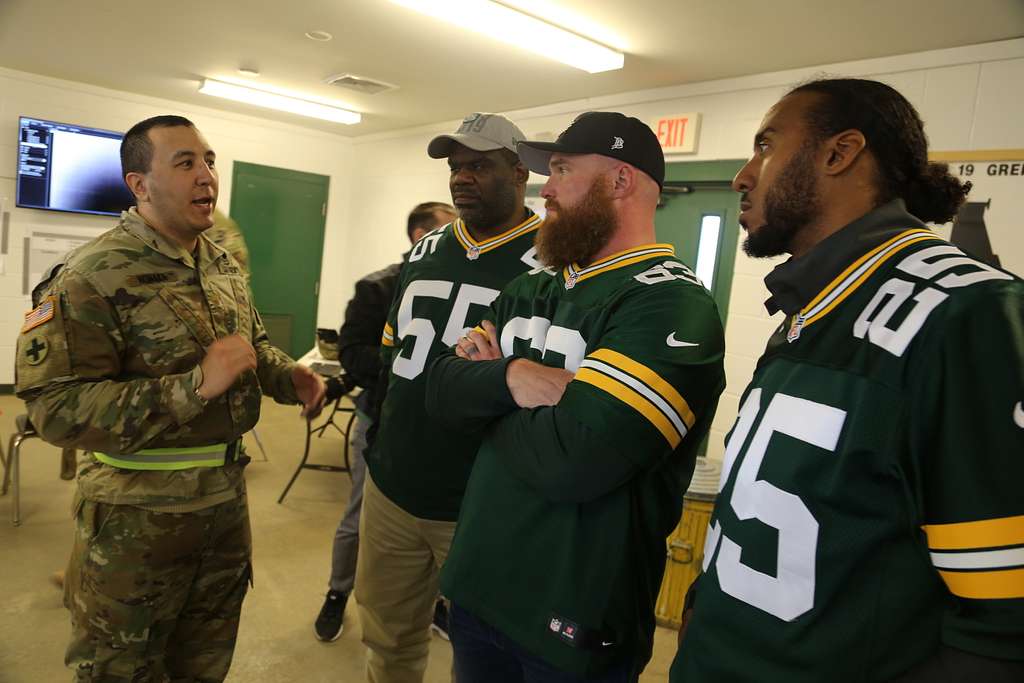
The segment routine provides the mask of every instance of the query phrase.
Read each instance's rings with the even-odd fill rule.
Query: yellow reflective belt
[[[199,467],[216,467],[224,465],[226,452],[230,444],[221,443],[204,446],[178,448],[174,447],[145,449],[129,454],[114,455],[98,452],[93,453],[97,460],[106,464],[123,469],[142,470],[178,470]]]

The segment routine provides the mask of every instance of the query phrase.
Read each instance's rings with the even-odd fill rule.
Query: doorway
[[[666,165],[666,178],[655,220],[658,241],[671,244],[675,247],[676,256],[697,273],[711,293],[718,307],[722,322],[726,323],[739,231],[737,220],[739,212],[739,194],[731,189],[731,180],[744,164],[746,160],[721,160],[717,161],[670,163]]]
[[[233,165],[230,215],[242,228],[250,255],[251,283],[255,306],[261,316],[271,342],[294,358],[300,357],[314,346],[329,180],[327,176],[236,161]]]

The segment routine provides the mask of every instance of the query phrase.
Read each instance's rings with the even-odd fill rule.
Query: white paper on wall
[[[29,245],[27,263],[27,275],[23,294],[30,294],[33,288],[50,268],[64,258],[69,251],[92,240],[93,236],[87,236],[34,232],[29,240]]]

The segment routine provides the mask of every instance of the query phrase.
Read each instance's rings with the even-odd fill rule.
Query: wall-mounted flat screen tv
[[[20,116],[16,194],[16,203],[18,207],[107,215],[116,215],[136,203],[121,175],[119,149],[123,133]]]

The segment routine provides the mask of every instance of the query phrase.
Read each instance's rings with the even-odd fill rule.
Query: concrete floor
[[[255,586],[244,604],[238,644],[228,682],[320,682],[357,683],[363,680],[364,651],[355,609],[347,610],[343,635],[334,644],[317,642],[311,628],[325,593],[333,533],[348,495],[350,482],[346,474],[303,471],[283,504],[275,503],[301,455],[305,427],[296,407],[279,405],[265,399],[258,431],[269,456],[265,462],[250,433],[244,440],[254,461],[247,471],[254,541]],[[21,452],[21,527],[11,526],[11,493],[0,499],[0,546],[3,556],[0,602],[0,683],[33,683],[70,680],[70,672],[63,668],[63,650],[69,634],[68,616],[50,576],[66,564],[73,530],[69,512],[74,483],[58,479],[59,450],[36,439],[25,442]],[[675,649],[676,631],[657,629],[654,657],[640,680],[644,683],[665,682]],[[449,682],[452,652],[449,643],[433,636],[426,683]],[[331,429],[311,447],[311,462],[341,463],[342,436]],[[16,415],[25,411],[22,403],[11,395],[0,396],[0,434],[5,452]]]

